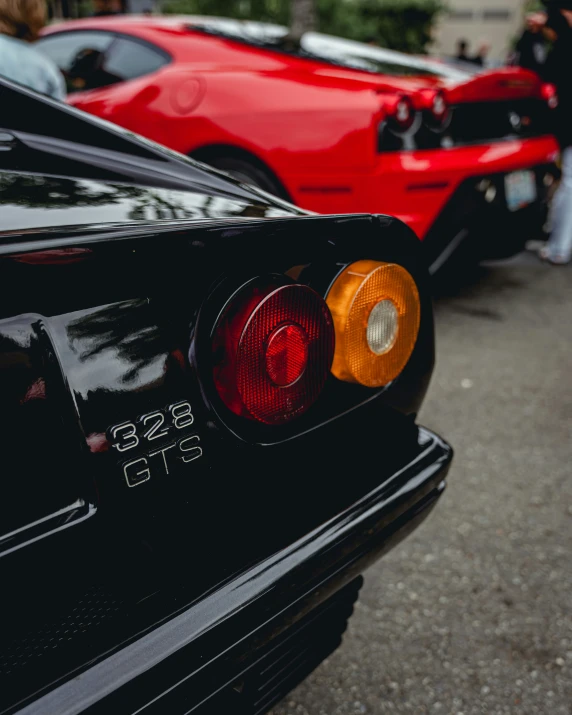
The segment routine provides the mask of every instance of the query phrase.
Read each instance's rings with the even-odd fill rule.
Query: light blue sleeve
[[[40,93],[62,101],[66,98],[66,87],[64,78],[57,66],[47,57],[38,51],[28,43],[17,39],[0,35],[0,75]]]
[[[49,72],[49,88],[47,94],[52,97],[59,100],[64,101],[67,93],[65,81],[63,76],[59,69],[54,64],[50,63],[45,67]]]

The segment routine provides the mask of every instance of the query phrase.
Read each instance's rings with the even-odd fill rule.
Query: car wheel
[[[280,186],[278,181],[267,171],[263,168],[245,160],[232,157],[214,156],[207,159],[205,163],[223,171],[239,181],[253,185],[283,199],[287,199],[284,189]]]

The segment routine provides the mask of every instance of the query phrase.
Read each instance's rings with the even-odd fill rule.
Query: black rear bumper
[[[337,646],[357,592],[355,579],[370,564],[406,536],[427,515],[445,489],[445,479],[453,454],[449,446],[434,434],[420,427],[416,436],[420,451],[391,477],[313,531],[264,560],[239,573],[177,615],[26,706],[9,711],[38,715],[71,715],[75,713],[157,713],[224,712],[230,704],[234,712],[263,713]]]
[[[547,218],[550,189],[544,181],[547,176],[554,178],[557,173],[556,165],[541,165],[533,168],[536,178],[537,200],[520,210],[510,211],[507,207],[504,182],[506,173],[472,177],[461,184],[450,199],[423,241],[423,245],[431,274],[437,274],[447,265],[457,263],[459,259],[469,263],[510,257],[523,250],[528,240],[540,238]]]

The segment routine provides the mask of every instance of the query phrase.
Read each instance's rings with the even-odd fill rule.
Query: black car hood
[[[17,174],[0,170],[0,236],[43,229],[47,230],[64,229],[92,230],[114,226],[145,223],[162,224],[180,220],[219,221],[223,219],[259,219],[293,215],[291,212],[261,201],[245,201],[231,196],[206,194],[199,191],[184,191],[168,188],[155,188],[82,179],[72,179],[55,176]]]
[[[171,219],[173,213],[189,211],[188,218],[208,211],[210,217],[235,215],[252,203],[257,215],[279,211],[280,215],[305,213],[288,203],[252,186],[235,181],[227,175],[105,121],[0,78],[0,170],[3,174],[0,190],[0,202],[12,204],[19,181],[22,189],[20,206],[32,200],[31,196],[46,194],[43,208],[52,208],[55,200],[60,210],[65,202],[49,196],[51,181],[59,185],[51,192],[69,196],[67,209],[98,205],[102,217],[112,204],[117,216],[121,206],[125,209],[122,220],[146,220],[148,211],[137,211],[135,204],[128,208],[118,199],[111,200],[109,196],[93,199],[102,189],[88,182],[111,183],[116,187],[108,191],[129,201],[143,203],[144,187],[154,187],[156,213],[161,216],[158,203],[166,200],[165,210]],[[29,184],[23,174],[31,175]],[[206,203],[208,208],[196,209]],[[79,197],[83,203],[73,203]],[[91,204],[86,197],[92,195]],[[168,195],[160,191],[171,191]]]

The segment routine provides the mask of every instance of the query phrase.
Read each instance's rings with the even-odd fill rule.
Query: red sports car
[[[48,28],[38,46],[63,70],[74,105],[284,197],[305,208],[324,213],[361,212],[393,214],[408,223],[424,241],[433,273],[453,254],[482,258],[512,254],[542,228],[558,145],[550,133],[550,115],[556,99],[535,74],[515,68],[473,74],[436,62],[316,33],[306,33],[299,44],[291,42],[285,28],[267,24],[198,17],[159,17],[112,16],[74,21]]]

